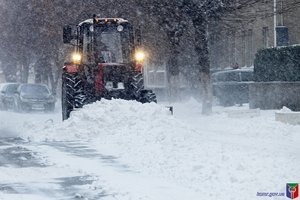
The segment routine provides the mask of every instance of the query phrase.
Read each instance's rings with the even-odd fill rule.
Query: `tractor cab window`
[[[101,63],[124,63],[128,62],[129,58],[128,56],[129,54],[129,36],[128,31],[124,30],[120,31],[116,29],[118,28],[114,26],[108,26],[102,27],[100,26],[95,28],[95,51],[94,53],[96,62]]]

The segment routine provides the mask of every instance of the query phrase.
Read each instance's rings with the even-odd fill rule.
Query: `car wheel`
[[[16,99],[14,100],[13,111],[18,112],[22,112],[23,111],[22,106],[21,106],[19,101]]]
[[[19,112],[19,108],[18,105],[17,100],[14,100],[13,109],[14,112]]]
[[[3,102],[0,102],[0,110],[5,110],[5,106]]]
[[[23,105],[20,101],[19,106],[19,108],[20,112],[24,112],[28,113],[32,111],[31,107],[30,107],[26,105]]]

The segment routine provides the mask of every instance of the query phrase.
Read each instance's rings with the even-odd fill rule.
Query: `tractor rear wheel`
[[[73,108],[80,108],[84,106],[82,105],[85,105],[87,97],[84,91],[84,85],[83,80],[80,74],[78,73],[71,73],[73,74],[67,73],[63,73],[62,78],[62,117],[64,121],[70,117],[70,113],[75,109]]]

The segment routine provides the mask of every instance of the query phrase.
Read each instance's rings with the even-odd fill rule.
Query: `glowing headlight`
[[[135,54],[135,57],[136,61],[140,62],[144,61],[145,57],[145,53],[141,51],[137,51]]]
[[[72,58],[73,62],[77,64],[78,63],[80,63],[82,58],[81,54],[77,53],[74,53],[72,56]]]

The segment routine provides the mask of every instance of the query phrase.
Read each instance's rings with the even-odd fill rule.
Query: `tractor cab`
[[[129,65],[134,68],[134,70],[141,71],[141,65],[144,59],[144,53],[140,49],[140,35],[139,30],[136,30],[136,44],[134,40],[134,31],[131,25],[128,21],[121,18],[100,18],[94,15],[94,18],[83,21],[75,28],[69,25],[64,27],[64,44],[72,44],[72,40],[75,48],[72,54],[72,62],[75,64],[79,63],[82,64],[95,64],[97,65],[105,63],[115,63]]]
[[[88,63],[92,62],[97,63],[128,63],[132,62],[131,56],[134,50],[133,32],[130,24],[126,20],[120,19],[97,19],[92,25],[88,23],[84,23],[81,25],[82,39],[82,51],[85,56],[83,61]]]

